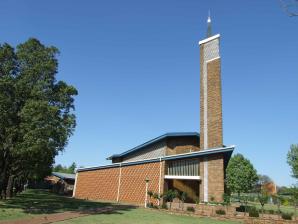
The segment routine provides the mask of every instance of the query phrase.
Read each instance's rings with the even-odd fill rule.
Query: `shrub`
[[[292,220],[292,215],[294,214],[288,213],[282,213],[282,215],[281,215],[284,220]]]
[[[221,215],[225,215],[226,214],[225,210],[219,209],[217,211],[216,209],[216,214]]]
[[[154,210],[155,209],[159,209],[160,208],[156,205],[153,205]]]
[[[154,203],[150,202],[148,203],[147,204],[148,209],[149,208],[153,208],[153,204]]]
[[[228,194],[224,193],[223,196],[223,201],[224,203],[222,204],[226,205],[230,205],[231,203],[231,196]]]
[[[213,202],[215,201],[215,197],[212,195],[211,194],[210,201]]]
[[[254,207],[250,207],[249,212],[249,216],[252,217],[259,217],[259,211]]]
[[[289,200],[286,198],[285,198],[282,203],[283,206],[288,206],[289,204]]]
[[[178,193],[176,190],[171,190],[171,189],[167,191],[163,196],[166,202],[170,202],[170,210],[171,208],[171,207],[173,200],[177,197]]]
[[[197,196],[195,199],[195,203],[198,204],[200,203],[200,200]]]
[[[271,214],[275,214],[275,211],[272,209],[271,209],[267,211],[269,212],[267,213]]]
[[[191,206],[188,206],[187,209],[188,212],[195,212],[195,208]]]
[[[252,207],[253,209],[253,206],[249,206],[241,205],[235,209],[237,210],[235,211],[240,212],[246,212],[244,211],[248,212]],[[245,209],[246,207],[246,211]]]
[[[165,203],[163,203],[161,207],[163,209],[168,209],[167,204]]]

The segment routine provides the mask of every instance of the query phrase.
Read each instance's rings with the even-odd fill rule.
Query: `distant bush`
[[[283,206],[288,206],[289,204],[289,200],[286,198],[285,198],[282,203]]]
[[[282,215],[281,215],[284,220],[292,220],[292,215],[294,214],[290,213],[282,213]]]
[[[235,211],[240,212],[245,212],[245,208],[246,208],[246,212],[247,212],[252,208],[254,207],[252,206],[247,206],[241,205],[235,209],[237,210]]]
[[[254,207],[250,207],[248,213],[249,211],[249,217],[259,217],[259,211]]]
[[[159,206],[155,205],[154,204],[152,208],[157,209],[159,209]]]
[[[187,209],[188,212],[195,212],[195,208],[191,206],[188,206]]]
[[[272,209],[268,210],[267,210],[269,214],[275,214],[275,211]]]
[[[226,214],[225,210],[219,209],[217,211],[216,209],[216,214],[221,215],[225,215]]]

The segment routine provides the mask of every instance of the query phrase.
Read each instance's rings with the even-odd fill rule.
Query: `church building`
[[[81,168],[77,170],[75,184],[73,194],[75,198],[95,200],[105,200],[137,204],[141,205],[147,202],[147,192],[150,191],[160,194],[164,194],[168,189],[176,190],[187,193],[187,202],[196,202],[194,201],[206,202],[213,200],[219,202],[223,200],[222,198],[225,188],[225,171],[235,146],[223,146],[222,109],[221,72],[220,41],[220,34],[212,35],[211,30],[211,20],[209,16],[208,21],[207,37],[199,42],[200,59],[200,134],[196,132],[181,132],[167,133],[144,143],[129,150],[106,158],[112,161],[110,165],[98,166],[87,168]]]

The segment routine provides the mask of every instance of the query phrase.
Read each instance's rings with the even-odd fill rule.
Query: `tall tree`
[[[240,154],[235,154],[230,160],[227,168],[226,177],[226,184],[228,188],[231,192],[236,193],[240,196],[240,193],[247,193],[251,191],[255,185],[258,180],[258,177],[257,172],[251,163],[248,159],[244,158],[244,156]]]
[[[291,17],[296,16],[298,16],[298,0],[280,0],[281,5],[286,14],[287,14]]]
[[[289,165],[290,166],[292,171],[292,175],[294,178],[298,178],[298,144],[292,144],[290,147],[290,149],[287,155],[287,161]]]
[[[58,152],[63,150],[73,132],[76,124],[74,112],[74,96],[78,94],[76,89],[62,81],[57,81],[56,76],[58,69],[58,63],[57,56],[59,52],[57,48],[44,46],[36,39],[31,38],[24,43],[17,46],[16,50],[7,44],[0,46],[0,111],[1,115],[0,122],[0,158],[4,158],[0,164],[0,191],[4,191],[8,183],[12,183],[17,182],[21,183],[28,179],[36,179],[41,178],[50,173],[54,159]],[[7,187],[11,189],[12,185]],[[16,179],[19,181],[12,181]]]

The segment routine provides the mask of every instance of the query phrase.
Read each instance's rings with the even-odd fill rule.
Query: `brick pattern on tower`
[[[211,148],[222,147],[223,143],[222,120],[222,105],[221,82],[221,71],[219,51],[219,37],[214,36],[217,37],[211,40],[204,43],[200,44],[200,87],[201,85],[200,92],[200,150]]]
[[[214,200],[220,202],[222,201],[222,197],[224,192],[224,165],[223,154],[215,154],[217,155],[210,156],[208,159],[208,198],[209,202],[213,196]]]
[[[221,84],[220,57],[211,61],[207,64],[208,78],[208,103],[207,101],[208,107],[208,148],[222,147],[223,143],[222,118],[222,103],[221,88]]]
[[[219,52],[219,35],[215,35],[200,42],[200,121],[200,149],[204,150],[221,147],[223,146],[222,112],[221,76],[221,64]],[[224,192],[224,159],[222,155],[216,157],[212,156],[205,157],[200,164],[202,180],[200,188],[201,193],[200,199],[207,202],[213,197],[217,201],[222,201],[222,195]]]

